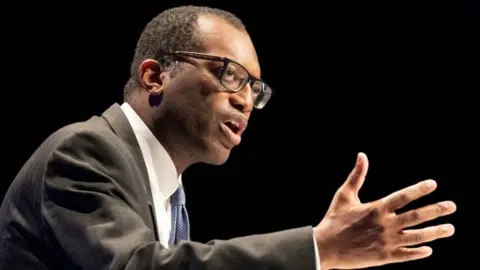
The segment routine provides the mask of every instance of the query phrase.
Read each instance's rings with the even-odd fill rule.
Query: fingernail
[[[432,180],[427,180],[425,183],[425,185],[429,188],[434,188],[436,185],[436,181]]]
[[[442,207],[450,209],[450,208],[454,208],[455,206],[455,204],[453,202],[449,201],[444,201],[446,202],[441,202],[440,204]]]
[[[443,232],[447,234],[449,236],[453,235],[453,234],[455,230],[454,226],[450,224],[442,226],[442,228],[441,228]]]

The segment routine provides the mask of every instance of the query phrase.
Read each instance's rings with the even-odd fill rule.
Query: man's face
[[[184,141],[188,141],[188,145],[183,146],[199,161],[211,164],[222,164],[228,159],[231,149],[240,143],[241,134],[245,129],[253,107],[252,87],[248,84],[237,92],[228,91],[219,78],[225,62],[202,59],[188,56],[181,56],[178,63],[181,67],[179,73],[171,79],[165,87],[163,101],[169,113],[174,115],[183,132]],[[228,58],[239,63],[254,77],[260,78],[260,68],[255,50],[248,34],[237,29],[221,19],[210,16],[202,16],[198,22],[199,31],[203,34],[206,50],[205,54]]]

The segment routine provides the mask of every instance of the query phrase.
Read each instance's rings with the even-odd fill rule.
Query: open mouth
[[[232,121],[226,121],[228,122],[224,122],[224,123],[233,133],[238,135],[240,131],[240,124],[236,123]]]
[[[246,120],[240,119],[241,118],[237,119],[231,119],[222,123],[222,128],[225,134],[232,144],[237,145],[239,144],[241,140],[241,136],[246,127]]]

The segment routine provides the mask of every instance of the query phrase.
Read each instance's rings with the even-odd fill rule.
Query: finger
[[[409,248],[401,247],[392,252],[392,261],[395,262],[404,262],[421,259],[428,257],[432,254],[433,250],[430,247],[426,246],[421,246],[423,247]]]
[[[368,160],[365,154],[363,153],[359,153],[357,157],[356,163],[355,166],[349,175],[345,183],[344,184],[344,188],[346,192],[350,192],[352,194],[357,198],[358,198],[358,193],[360,189],[364,182],[368,169]]]
[[[421,229],[406,230],[401,233],[400,241],[399,245],[406,246],[416,245],[424,243],[433,241],[439,239],[449,237],[453,235],[455,230],[453,225],[449,224],[444,224],[446,225],[441,225],[433,226]]]
[[[434,180],[426,180],[393,193],[383,199],[385,203],[387,210],[393,211],[402,207],[409,203],[422,197],[432,192],[436,189],[437,185]]]
[[[397,220],[397,224],[402,228],[415,226],[422,223],[433,220],[439,217],[448,215],[454,213],[456,210],[456,206],[454,202],[448,201],[438,203],[426,206],[419,209],[412,210],[398,215],[396,218]]]

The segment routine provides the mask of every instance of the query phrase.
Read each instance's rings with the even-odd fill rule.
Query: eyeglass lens
[[[244,87],[246,83],[249,78],[248,72],[241,66],[233,62],[229,62],[225,68],[222,74],[221,79],[222,84],[227,88],[232,91],[237,91]],[[264,83],[260,81],[255,81],[251,86],[254,104],[255,108],[263,108],[269,99],[271,95],[271,89]]]

